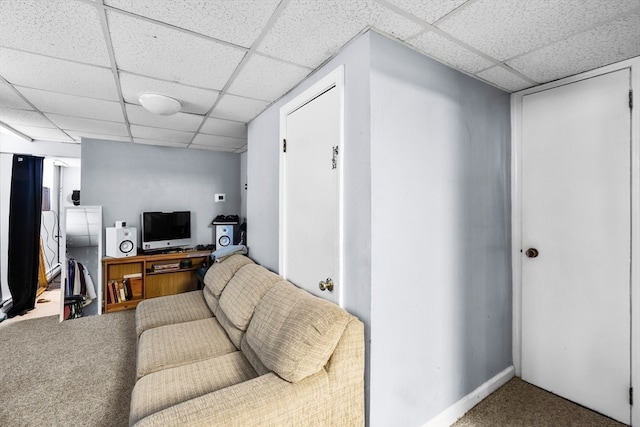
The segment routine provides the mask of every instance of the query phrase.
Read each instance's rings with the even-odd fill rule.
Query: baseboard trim
[[[515,367],[511,365],[496,375],[438,415],[426,423],[423,427],[435,427],[450,426],[485,398],[514,377],[515,373]]]

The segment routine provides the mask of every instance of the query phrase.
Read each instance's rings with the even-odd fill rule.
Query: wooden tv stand
[[[103,307],[105,313],[133,309],[144,299],[181,293],[196,290],[198,285],[196,271],[204,265],[209,266],[211,251],[190,251],[119,258],[108,257],[102,258],[103,268]],[[126,276],[139,276],[139,280],[132,278],[133,282],[129,282],[129,292],[125,292],[125,298],[112,297],[109,288],[114,281],[115,287],[122,286],[123,281]],[[184,266],[184,262],[191,261],[191,266]],[[133,293],[130,288],[135,282]],[[183,266],[179,265],[183,260]]]

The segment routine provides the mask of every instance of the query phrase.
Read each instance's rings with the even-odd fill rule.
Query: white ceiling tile
[[[55,125],[64,130],[83,131],[100,134],[105,134],[117,136],[128,136],[127,128],[124,122],[114,122],[67,116],[48,113],[46,115]]]
[[[209,151],[226,152],[233,153],[237,151],[236,149],[232,148],[219,147],[211,146],[205,146],[193,144],[192,144],[187,148],[194,149],[205,150]]]
[[[400,8],[425,21],[432,24],[436,21],[449,13],[468,0],[431,0],[427,1],[405,0],[385,0]]]
[[[76,142],[63,132],[56,128],[40,127],[31,126],[23,125],[16,125],[18,126],[13,126],[15,129],[29,136],[33,139],[48,141],[61,142]]]
[[[64,132],[71,136],[75,141],[80,142],[82,138],[87,138],[101,140],[117,141],[126,142],[130,142],[129,136],[118,136],[110,134],[103,134],[84,131],[66,130],[66,128]]]
[[[91,65],[82,64],[65,60],[9,49],[0,48],[0,73],[8,82],[17,85],[101,99],[118,101],[118,95],[113,75],[110,69]]]
[[[247,127],[245,123],[241,122],[219,119],[210,117],[206,120],[201,129],[200,132],[207,134],[225,136],[240,138],[247,138]]]
[[[236,153],[243,153],[247,151],[248,149],[248,145],[246,145],[234,151]]]
[[[175,83],[127,73],[120,73],[120,81],[124,98],[127,103],[140,105],[139,100],[139,96],[145,93],[152,93],[165,95],[173,98],[177,100],[181,103],[183,112],[205,115],[214,103],[219,93],[218,91],[196,88]]]
[[[161,7],[155,2],[145,2],[137,0],[106,0],[107,5],[202,34],[221,40],[249,48],[258,36],[280,2],[280,0],[240,1],[209,1],[175,0],[164,2]]]
[[[542,83],[554,80],[640,55],[640,11],[623,18],[595,28],[587,32],[579,34],[555,44],[543,48],[507,62],[508,65],[526,75]],[[614,50],[610,46],[615,46]]]
[[[323,1],[309,0],[292,0],[258,47],[259,52],[295,63],[315,68],[338,51],[350,40],[366,27],[371,25],[386,33],[403,40],[421,31],[422,27],[409,19],[372,0],[327,0]]]
[[[133,141],[139,144],[159,146],[167,147],[182,148],[187,148],[187,144],[183,143],[169,141],[163,140],[158,140],[139,138],[134,138]]]
[[[26,102],[12,89],[10,85],[0,80],[0,107],[13,108],[27,110],[32,110],[32,107]]]
[[[534,0],[477,0],[459,12],[437,24],[438,27],[464,42],[501,61],[505,60],[567,37],[579,31],[585,30],[598,23],[612,18],[621,13],[638,7],[638,0],[603,1],[599,0],[564,1]]]
[[[116,102],[83,97],[40,90],[30,88],[16,87],[24,96],[42,112],[87,118],[91,119],[102,120],[117,122],[124,122],[123,113],[120,104]]]
[[[164,129],[135,125],[130,125],[131,131],[134,140],[141,139],[159,140],[164,141],[178,143],[189,143],[192,139],[195,133]]]
[[[496,66],[476,74],[477,77],[492,83],[507,91],[512,92],[527,88],[536,85],[523,79],[516,74],[507,70],[500,66]]]
[[[204,119],[204,116],[184,113],[178,113],[173,115],[165,116],[154,114],[137,105],[128,104],[125,106],[130,124],[135,124],[152,127],[192,132],[196,131]]]
[[[193,140],[193,144],[201,146],[212,146],[216,147],[225,148],[237,149],[242,147],[247,144],[247,140],[240,138],[234,138],[214,135],[198,134]]]
[[[451,66],[470,73],[474,73],[492,66],[494,63],[471,51],[457,44],[434,32],[427,32],[415,38],[411,39],[408,43],[428,55]]]
[[[245,98],[228,94],[225,94],[222,98],[213,111],[210,116],[212,117],[232,120],[244,122],[248,122],[265,109],[270,104],[267,102]]]
[[[10,108],[2,106],[0,109],[0,121],[10,125],[10,126],[19,125],[24,125],[40,127],[54,127],[52,123],[48,119],[38,112],[34,111]]]
[[[249,59],[229,88],[228,91],[233,94],[250,97],[272,102],[287,92],[305,78],[312,70],[294,65],[260,55],[254,54]]]
[[[225,84],[245,54],[244,50],[209,40],[160,25],[114,12],[108,12],[108,20],[116,62],[121,70],[210,89],[221,89]]]
[[[3,46],[96,65],[111,66],[96,7],[79,1],[60,0],[32,1],[2,0],[0,4],[0,38]]]

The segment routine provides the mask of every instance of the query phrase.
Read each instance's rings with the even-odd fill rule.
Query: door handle
[[[325,281],[320,281],[319,284],[319,289],[322,291],[328,290],[329,292],[333,291],[334,285],[334,284],[331,278],[327,278]]]
[[[536,249],[534,248],[530,248],[526,250],[525,255],[530,258],[534,258],[538,257],[539,253],[540,252]]]

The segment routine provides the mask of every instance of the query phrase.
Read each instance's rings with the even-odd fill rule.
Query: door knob
[[[334,284],[331,278],[327,278],[325,281],[320,281],[319,284],[319,289],[322,291],[328,290],[329,292],[333,291],[334,285]]]
[[[534,248],[530,248],[526,250],[525,255],[530,258],[534,258],[538,257],[539,253],[540,252],[536,249]]]

